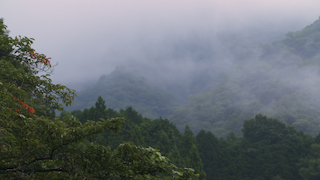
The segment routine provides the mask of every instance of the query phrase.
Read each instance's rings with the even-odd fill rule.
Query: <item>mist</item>
[[[229,71],[241,58],[242,48],[246,48],[244,58],[253,57],[255,53],[253,49],[262,44],[281,39],[286,32],[300,29],[316,20],[319,16],[318,9],[320,2],[315,0],[301,1],[284,0],[280,1],[254,1],[250,0],[240,1],[177,1],[151,1],[141,0],[132,2],[124,1],[60,1],[51,2],[38,0],[26,1],[13,1],[5,0],[1,2],[0,11],[5,23],[13,36],[20,35],[35,38],[34,48],[39,52],[45,54],[53,59],[53,64],[58,63],[51,77],[55,83],[60,83],[79,90],[98,81],[99,77],[110,73],[118,66],[124,66],[140,73],[156,83],[186,79],[195,72],[207,69],[214,71]]]

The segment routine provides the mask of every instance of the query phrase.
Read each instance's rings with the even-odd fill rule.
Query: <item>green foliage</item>
[[[274,178],[278,176],[285,179],[301,179],[301,175],[298,171],[298,163],[300,158],[306,156],[308,153],[313,140],[310,136],[306,135],[302,132],[295,129],[291,126],[288,126],[284,123],[276,119],[268,118],[266,116],[257,115],[254,119],[246,120],[243,127],[243,138],[238,146],[241,149],[240,154],[243,159],[238,159],[239,163],[242,161],[248,167],[247,172],[252,177],[263,177],[268,179],[274,177]]]
[[[318,50],[320,47],[320,20],[316,20],[313,24],[306,27],[303,30],[295,32],[289,32],[286,36],[288,37],[281,42],[291,51],[289,52],[291,52],[299,56],[304,59],[308,59],[318,54]]]
[[[299,174],[303,177],[304,180],[315,180],[320,178],[320,144],[312,144],[311,147],[310,153],[306,156],[303,158],[301,158],[298,164],[300,168],[299,170]]]
[[[48,113],[55,109],[62,110],[62,105],[58,102],[61,101],[67,105],[70,105],[76,92],[60,84],[52,84],[48,74],[37,76],[39,71],[47,73],[50,73],[51,67],[49,59],[45,55],[33,52],[36,51],[30,47],[33,42],[33,39],[29,39],[21,36],[14,38],[9,37],[6,32],[6,28],[1,20],[0,24],[2,29],[0,39],[1,44],[0,53],[0,64],[1,70],[0,75],[1,79],[0,83],[2,91],[0,103],[3,106],[2,111],[8,108],[19,110],[23,114],[28,111],[32,113],[37,112],[38,115],[48,115]],[[26,109],[21,108],[21,104]]]
[[[255,119],[247,120],[245,122],[242,129],[243,133],[243,137],[253,143],[259,142],[267,144],[273,144],[278,143],[281,141],[283,141],[288,138],[287,136],[288,134],[289,136],[290,132],[295,130],[291,127],[287,127],[286,124],[276,119],[271,119],[266,117],[259,114],[260,115],[256,115]]]
[[[319,144],[320,144],[320,131],[317,136],[315,138],[315,142]]]
[[[110,116],[109,112],[113,112],[119,117],[125,117],[126,121],[121,131],[120,130],[117,134],[106,132],[104,134],[98,135],[93,137],[93,140],[102,145],[109,146],[113,149],[116,149],[118,145],[130,141],[141,146],[151,146],[161,150],[161,152],[169,158],[171,162],[173,162],[177,165],[184,167],[190,167],[195,169],[195,173],[199,173],[201,179],[203,179],[205,173],[201,170],[203,165],[197,151],[195,144],[195,140],[192,133],[190,129],[188,137],[194,140],[189,152],[188,147],[184,147],[182,143],[183,141],[183,137],[173,124],[167,120],[162,118],[158,119],[152,120],[145,118],[131,107],[124,109],[126,110],[121,109],[120,112],[114,111],[110,108],[105,110],[101,112],[106,117]],[[84,123],[82,117],[83,119],[86,110],[81,111],[76,111],[70,112],[80,121]],[[189,153],[182,156],[180,154],[180,149],[185,149]],[[89,111],[97,112],[98,106],[94,107],[90,107]],[[97,103],[104,102],[103,99],[98,98]],[[95,119],[94,115],[92,118]]]
[[[227,180],[258,179],[300,179],[310,172],[317,175],[311,167],[315,167],[312,158],[317,157],[310,153],[312,150],[312,144],[318,139],[305,134],[301,131],[297,131],[294,127],[290,126],[279,120],[260,115],[256,115],[254,119],[245,120],[243,126],[243,137],[238,137],[234,132],[230,132],[225,139],[219,139],[212,133],[201,130],[195,138],[190,128],[186,126],[184,134],[181,134],[168,120],[158,119],[152,121],[139,115],[135,110],[130,107],[115,113],[128,119],[120,132],[116,134],[106,132],[101,135],[93,137],[93,140],[101,144],[107,145],[112,144],[113,149],[117,149],[116,143],[114,145],[111,141],[121,144],[129,140],[138,144],[142,144],[160,149],[171,161],[183,167],[192,167],[199,175],[199,179],[223,179]],[[85,111],[76,111],[71,113],[80,118]],[[109,110],[105,110],[105,116],[109,116],[107,112],[114,112]],[[90,109],[96,110],[96,106]]]
[[[203,169],[206,173],[206,179],[209,180],[217,180],[222,179],[221,172],[223,168],[226,161],[228,161],[228,157],[223,155],[227,152],[227,150],[221,146],[219,141],[215,135],[209,131],[207,131],[201,130],[197,135],[196,137],[197,147],[199,151],[199,154],[202,160],[203,164]]]
[[[84,177],[91,176],[93,172],[86,172],[85,166],[94,166],[103,162],[98,162],[92,161],[94,153],[99,159],[104,158],[105,154],[103,153],[111,154],[110,149],[103,147],[99,147],[93,144],[86,146],[85,150],[78,144],[84,140],[84,139],[100,132],[107,128],[115,131],[119,130],[123,120],[119,118],[117,119],[104,120],[98,123],[91,121],[83,125],[73,118],[68,119],[68,121],[63,122],[59,120],[49,120],[43,117],[35,117],[32,119],[19,117],[21,118],[16,118],[15,122],[8,126],[1,132],[2,141],[3,145],[1,151],[1,157],[2,161],[1,166],[3,177],[10,177],[14,176],[22,178],[26,176],[30,176],[37,179],[47,175],[49,173],[62,173],[62,177],[66,177],[68,173],[71,177],[77,177],[77,175]],[[102,157],[96,154],[99,153]]]
[[[203,163],[204,169],[207,174],[207,179],[243,180],[248,179],[290,179],[294,180],[307,179],[318,179],[318,160],[319,150],[318,144],[313,144],[315,139],[308,135],[276,119],[269,118],[258,114],[254,119],[246,120],[243,126],[244,137],[237,137],[234,132],[229,133],[226,139],[217,139],[212,133],[201,130],[196,137],[198,149]]]
[[[38,76],[39,72],[50,72],[52,68],[49,59],[45,55],[36,53],[31,47],[33,40],[25,37],[10,38],[2,20],[0,20],[0,66],[1,70],[0,75],[0,179],[197,179],[193,169],[185,168],[179,168],[169,162],[168,158],[162,156],[158,150],[137,146],[132,143],[123,143],[119,145],[112,151],[110,147],[103,146],[91,141],[98,133],[102,134],[107,130],[113,132],[118,132],[125,121],[121,116],[116,118],[109,118],[119,114],[111,110],[106,110],[105,102],[100,96],[95,108],[86,109],[86,113],[75,112],[76,115],[81,115],[85,118],[89,117],[93,120],[80,122],[66,112],[61,112],[62,119],[53,118],[51,110],[63,110],[61,102],[65,105],[70,105],[76,92],[61,85],[52,84],[49,74]],[[133,131],[142,137],[138,127]],[[107,121],[98,116],[105,116],[108,115]],[[139,139],[138,143],[143,143],[143,139]]]
[[[203,170],[203,165],[197,148],[196,145],[195,136],[194,138],[193,134],[188,125],[186,125],[184,133],[181,140],[180,153],[181,157],[183,158],[183,162],[185,166],[193,167],[200,175],[200,179],[206,179],[206,174]]]

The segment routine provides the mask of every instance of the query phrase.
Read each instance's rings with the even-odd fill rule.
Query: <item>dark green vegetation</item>
[[[200,179],[205,179],[205,175],[202,164],[193,134],[189,127],[186,127],[185,131],[182,135],[179,130],[171,123],[166,119],[155,119],[153,120],[145,118],[131,107],[129,107],[124,110],[122,109],[118,112],[110,108],[106,108],[105,102],[100,96],[95,105],[88,109],[84,109],[83,111],[77,110],[70,113],[83,124],[88,120],[92,120],[97,121],[101,118],[108,119],[106,118],[123,117],[127,120],[119,133],[105,133],[94,137],[93,140],[105,146],[109,146],[113,149],[117,147],[120,144],[128,141],[132,141],[135,144],[147,147],[151,146],[152,147],[158,149],[173,162],[178,165],[184,167],[193,167],[200,175]],[[70,117],[65,112],[61,113],[61,118]]]
[[[26,37],[10,38],[2,19],[0,19],[0,136],[0,179],[102,179],[164,179],[173,180],[198,179],[193,169],[185,168],[179,168],[172,163],[156,149],[143,147],[143,137],[137,125],[132,131],[139,146],[130,143],[115,144],[121,141],[113,139],[112,148],[101,145],[92,140],[97,134],[107,132],[110,136],[121,129],[125,120],[121,117],[113,117],[120,114],[114,113],[107,117],[103,114],[105,107],[101,98],[96,106],[98,112],[95,117],[102,117],[108,119],[80,122],[71,116],[67,116],[60,120],[54,117],[54,110],[63,110],[62,105],[70,105],[76,92],[60,84],[53,84],[49,76],[52,69],[50,58],[36,52],[31,47],[33,40]],[[133,118],[139,122],[139,116],[134,117],[134,111],[129,109],[126,118]],[[126,125],[123,132],[127,129],[131,125]],[[39,76],[40,72],[49,74]],[[199,155],[197,160],[201,162]]]
[[[187,124],[182,134],[172,123],[165,119],[159,119],[151,120],[142,116],[130,107],[124,110],[116,111],[106,108],[105,103],[100,96],[95,105],[88,110],[80,111],[78,110],[71,113],[74,117],[85,124],[86,119],[97,121],[101,117],[107,118],[116,117],[126,117],[126,122],[121,131],[116,134],[107,132],[99,135],[95,135],[92,140],[104,145],[112,148],[116,148],[118,144],[131,141],[138,145],[147,146],[151,146],[159,150],[173,162],[177,165],[191,167],[195,169],[196,173],[200,173],[200,179],[215,180],[250,180],[254,179],[261,180],[279,180],[283,179],[298,180],[315,180],[320,178],[320,132],[315,138],[290,126],[279,120],[260,115],[256,115],[253,119],[245,120],[242,129],[243,137],[239,137],[233,132],[229,133],[225,139],[219,138],[209,131],[201,130],[195,137]],[[68,119],[70,116],[66,112],[61,115]]]

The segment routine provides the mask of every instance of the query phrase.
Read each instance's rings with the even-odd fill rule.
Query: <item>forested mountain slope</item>
[[[197,133],[202,129],[209,130],[219,136],[225,136],[231,130],[236,132],[236,134],[241,135],[241,126],[245,119],[253,118],[255,114],[261,113],[284,121],[290,125],[314,135],[320,131],[320,108],[319,103],[320,97],[318,93],[320,86],[319,64],[320,60],[319,52],[320,42],[320,21],[319,19],[299,32],[289,32],[285,39],[268,44],[261,47],[260,56],[253,60],[248,62],[239,64],[228,74],[228,78],[222,83],[209,91],[200,95],[196,95],[192,96],[185,108],[176,111],[170,118],[177,126],[181,131],[186,123]]]
[[[289,32],[286,34],[286,38],[280,41],[277,41],[270,44],[264,46],[262,55],[266,60],[270,55],[274,55],[279,56],[284,50],[284,49],[297,56],[304,60],[308,60],[309,61],[314,59],[315,58],[319,57],[320,39],[320,17],[319,20],[315,21],[313,24],[309,25],[300,31],[294,32]]]
[[[192,33],[185,35],[178,35],[165,38],[154,44],[146,44],[141,51],[142,57],[135,54],[119,53],[127,55],[124,59],[130,59],[123,64],[119,61],[118,68],[113,73],[102,76],[96,85],[88,85],[93,82],[88,83],[86,90],[80,91],[72,104],[71,108],[66,109],[70,111],[80,109],[88,108],[93,105],[97,97],[101,95],[106,101],[107,106],[116,109],[124,108],[132,106],[145,116],[157,118],[158,116],[165,117],[173,114],[174,110],[183,107],[188,101],[188,96],[206,92],[223,82],[229,72],[236,63],[248,61],[257,55],[256,49],[258,45],[278,38],[281,33],[258,29],[249,29],[223,31],[198,34]],[[263,32],[264,36],[260,35]]]
[[[96,98],[100,95],[106,100],[106,105],[117,110],[131,106],[146,117],[156,118],[160,116],[169,118],[182,132],[187,122],[195,133],[199,132],[202,128],[213,132],[218,136],[226,136],[232,129],[237,135],[241,135],[241,126],[245,119],[250,119],[259,113],[282,120],[288,124],[313,135],[317,134],[320,129],[320,110],[318,90],[320,86],[319,64],[320,60],[319,52],[320,42],[320,19],[300,31],[287,33],[284,39],[260,46],[255,48],[254,45],[258,43],[251,43],[231,34],[219,34],[218,40],[222,45],[218,46],[202,39],[190,39],[189,45],[177,44],[164,57],[169,59],[154,58],[165,63],[184,60],[190,52],[194,68],[186,72],[177,70],[176,74],[181,75],[180,79],[175,76],[173,72],[166,71],[159,73],[160,69],[145,68],[137,73],[133,73],[133,69],[126,70],[119,68],[109,75],[102,76],[96,85],[86,90],[79,92],[69,111],[88,108],[94,104]],[[199,44],[203,41],[210,47],[202,51]],[[185,61],[186,68],[190,68],[190,61]],[[161,74],[168,77],[162,80]],[[189,102],[185,100],[189,96]]]
[[[121,108],[125,108],[131,106],[141,112],[144,116],[148,117],[157,118],[161,116],[166,117],[172,114],[177,107],[173,97],[159,90],[147,83],[145,78],[141,77],[134,73],[126,71],[123,67],[118,67],[120,68],[115,69],[111,74],[102,76],[100,78],[96,85],[90,88],[85,90],[78,93],[76,98],[71,107],[67,107],[66,110],[70,111],[88,108],[94,105],[96,99],[100,96],[106,101],[106,105],[111,108],[118,110]]]
[[[107,131],[101,134],[94,136],[87,141],[95,141],[101,145],[110,146],[113,150],[119,144],[126,142],[131,141],[140,146],[157,148],[173,162],[178,165],[184,167],[192,167],[196,173],[200,173],[200,179],[215,180],[236,180],[259,179],[281,180],[283,179],[298,180],[303,179],[310,180],[319,179],[320,175],[319,167],[320,133],[315,137],[298,130],[291,126],[286,125],[283,121],[265,117],[267,116],[257,115],[253,118],[245,121],[241,124],[243,136],[239,137],[233,132],[229,133],[225,138],[219,138],[214,134],[209,131],[202,130],[195,136],[187,124],[182,134],[169,120],[160,118],[152,120],[144,117],[136,111],[130,107],[119,111],[107,108],[103,99],[99,97],[95,105],[89,109],[73,111],[71,114],[83,124],[88,120],[99,121],[99,118],[125,117],[125,122],[121,131],[115,134]],[[61,115],[62,119],[68,119],[69,114],[63,113]]]

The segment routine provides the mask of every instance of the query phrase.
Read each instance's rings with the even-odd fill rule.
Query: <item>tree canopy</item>
[[[1,179],[108,179],[194,179],[199,176],[194,174],[194,170],[189,168],[178,168],[173,164],[156,149],[137,146],[132,143],[122,143],[113,151],[108,147],[98,144],[91,140],[91,136],[107,131],[118,132],[124,122],[124,118],[120,117],[93,121],[79,122],[71,115],[64,119],[54,118],[54,110],[63,110],[62,105],[70,105],[75,95],[75,91],[59,84],[53,84],[50,78],[50,73],[52,69],[50,58],[36,52],[30,47],[34,40],[24,37],[11,38],[1,18],[0,23],[0,90],[0,175]],[[103,110],[102,101],[95,106]],[[40,72],[46,75],[39,75]]]

